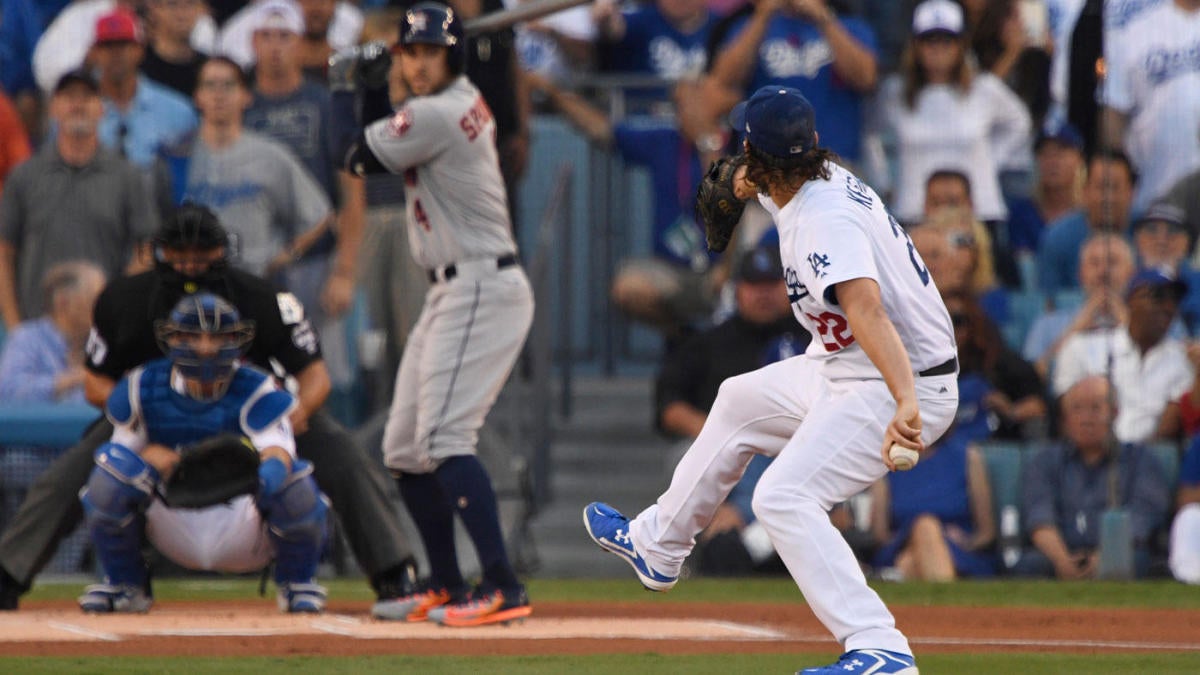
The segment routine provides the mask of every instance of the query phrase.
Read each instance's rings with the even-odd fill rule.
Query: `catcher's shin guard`
[[[258,496],[258,507],[263,513],[268,524],[270,536],[276,551],[276,584],[305,583],[314,579],[321,554],[326,542],[329,506],[312,475],[312,464],[304,460],[295,460],[291,472],[280,489],[274,493]]]
[[[90,536],[98,558],[110,583],[119,586],[144,587],[147,580],[147,570],[141,551],[144,535],[144,510],[149,504],[160,479],[159,473],[136,453],[120,444],[107,443],[96,450],[96,466],[80,495]]]

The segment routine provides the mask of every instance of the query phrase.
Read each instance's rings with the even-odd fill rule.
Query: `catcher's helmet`
[[[203,292],[183,297],[172,309],[167,319],[155,322],[156,336],[161,349],[167,354],[174,366],[184,377],[206,383],[218,383],[232,375],[237,363],[254,336],[254,325],[252,321],[242,320],[238,311],[227,301],[213,293]],[[206,335],[215,339],[210,341],[203,340]]]
[[[464,71],[466,57],[466,45],[462,22],[453,9],[439,2],[424,1],[415,4],[404,13],[399,22],[399,39],[397,44],[401,46],[412,44],[429,44],[448,47],[448,63],[452,73],[458,74]]]

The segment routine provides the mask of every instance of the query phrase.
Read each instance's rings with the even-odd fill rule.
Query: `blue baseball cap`
[[[736,269],[736,280],[754,283],[783,281],[784,275],[778,245],[760,245],[759,247],[746,251],[742,256]]]
[[[787,159],[798,156],[816,146],[815,121],[815,112],[812,106],[798,89],[777,85],[766,85],[755,92],[749,99],[738,104],[733,108],[729,118],[732,127],[742,133],[754,148],[772,157]]]
[[[1146,287],[1155,289],[1160,288],[1165,288],[1169,290],[1177,302],[1185,296],[1188,290],[1188,284],[1182,280],[1174,277],[1157,268],[1146,268],[1137,272],[1131,280],[1126,291],[1126,298],[1130,297],[1134,292],[1141,288]]]
[[[1085,145],[1083,137],[1075,127],[1067,122],[1058,122],[1056,123],[1049,123],[1042,129],[1035,142],[1034,147],[1035,153],[1047,142],[1053,141],[1083,153]]]

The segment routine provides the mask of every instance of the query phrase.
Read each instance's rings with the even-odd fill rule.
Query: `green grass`
[[[417,673],[424,675],[471,673],[520,673],[524,675],[623,675],[651,673],[665,675],[727,675],[731,673],[790,673],[800,668],[828,662],[833,656],[827,653],[808,653],[751,655],[670,655],[651,653],[587,656],[455,657],[417,657],[391,656],[318,658],[310,657],[270,658],[163,658],[131,657],[90,660],[79,658],[0,658],[0,671],[8,673],[48,674],[67,673],[175,674],[220,672],[235,675],[259,675],[272,672],[315,673],[333,675],[384,672]],[[974,673],[983,674],[1060,675],[1066,673],[1086,673],[1090,675],[1126,675],[1142,673],[1194,675],[1199,664],[1196,655],[1109,655],[1101,657],[1054,654],[921,655],[919,665],[923,675]]]
[[[406,656],[211,658],[182,657],[30,658],[0,657],[0,673],[225,673],[255,675],[275,672],[337,674],[385,672],[425,673],[496,673],[597,675],[664,674],[792,673],[801,667],[829,662],[837,656],[833,652],[808,649],[779,654],[669,655],[654,652],[584,656],[410,657]],[[1074,607],[1081,608],[1132,607],[1200,610],[1200,588],[1164,581],[1129,583],[1093,582],[1074,583],[999,581],[948,584],[878,583],[874,586],[889,604],[916,606]],[[981,654],[924,654],[919,648],[919,664],[924,675],[969,673],[1039,675],[1086,673],[1090,675],[1200,673],[1200,655],[1149,652],[1130,654],[1052,654],[1015,651]],[[531,580],[528,588],[535,601],[622,601],[682,604],[696,602],[800,603],[801,597],[789,578],[732,580],[690,579],[668,594],[649,594],[631,580]],[[218,599],[244,599],[257,597],[258,579],[221,577],[213,578],[158,580],[154,587],[159,600]],[[361,579],[328,579],[331,599],[369,601],[374,595]],[[40,583],[26,599],[74,599],[84,583]]]
[[[888,604],[927,606],[961,606],[1126,607],[1200,609],[1200,587],[1183,585],[1172,581],[1105,582],[1004,581],[966,582],[950,584],[875,582],[874,587]],[[668,594],[649,594],[632,580],[531,580],[527,586],[534,601],[647,601],[658,603],[705,602],[797,603],[803,601],[794,584],[787,578],[721,579],[687,579]],[[163,579],[155,582],[155,595],[158,600],[254,598],[257,593],[258,579],[225,576],[194,579]],[[359,579],[333,579],[323,581],[334,600],[369,600],[374,597],[365,582]],[[83,583],[39,583],[25,599],[73,599],[82,591]]]

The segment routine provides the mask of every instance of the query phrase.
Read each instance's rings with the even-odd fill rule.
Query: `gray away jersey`
[[[512,237],[504,183],[499,168],[495,140],[496,126],[492,115],[478,89],[463,75],[441,91],[433,95],[410,98],[397,112],[366,127],[365,137],[369,148],[388,170],[404,175],[407,198],[406,208],[413,259],[422,267],[432,268],[468,260],[494,258],[517,251]]]

